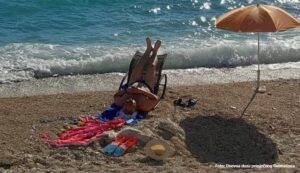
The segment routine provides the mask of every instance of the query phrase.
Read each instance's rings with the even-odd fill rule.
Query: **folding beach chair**
[[[159,100],[155,107],[152,109],[155,109],[158,104],[159,104],[160,100],[164,98],[165,93],[167,84],[167,76],[166,74],[162,74],[162,70],[163,68],[164,62],[167,56],[167,54],[162,54],[164,55],[157,55],[158,61],[158,63],[156,67],[157,74],[156,75],[157,80],[153,90],[152,93],[158,96],[159,96]],[[124,86],[128,85],[132,72],[133,69],[137,63],[142,57],[143,55],[144,54],[138,51],[137,51],[133,57],[130,64],[128,73],[124,76],[120,84],[119,89],[120,91]],[[125,80],[127,82],[124,84]],[[162,92],[161,90],[162,87]],[[145,74],[145,71],[144,72]]]

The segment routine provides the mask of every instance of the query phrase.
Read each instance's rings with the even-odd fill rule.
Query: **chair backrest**
[[[158,63],[156,67],[157,74],[156,78],[157,80],[155,84],[153,94],[157,94],[159,90],[159,84],[161,79],[162,71],[165,59],[166,59],[167,55],[168,54],[165,54],[161,55],[157,55]],[[144,54],[138,51],[137,51],[133,57],[130,64],[128,74],[127,83],[129,82],[132,72],[133,69],[139,60],[140,59],[141,59],[143,55]]]

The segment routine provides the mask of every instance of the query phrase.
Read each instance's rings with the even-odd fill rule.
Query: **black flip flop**
[[[196,104],[198,100],[196,99],[189,99],[187,102],[187,107],[191,107],[195,105]]]
[[[181,98],[178,99],[173,102],[174,106],[179,106],[184,108],[189,107],[190,107],[194,106],[197,102],[199,100],[192,98],[193,99],[189,99],[185,101]]]

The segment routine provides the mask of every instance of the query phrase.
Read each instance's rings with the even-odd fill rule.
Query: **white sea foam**
[[[193,21],[192,20],[191,25],[196,26],[199,24],[195,21]]]
[[[112,47],[90,46],[85,47],[67,46],[43,44],[11,44],[0,48],[0,83],[13,82],[27,80],[35,78],[40,78],[65,75],[86,74],[117,72],[123,72],[127,71],[130,60],[136,50],[144,51],[144,47]],[[183,42],[166,44],[169,46],[163,45],[160,53],[168,53],[168,57],[165,64],[166,69],[178,69],[202,67],[227,67],[244,66],[256,63],[257,55],[256,57],[257,50],[256,43],[252,41],[237,42],[235,41],[195,41],[186,38]],[[262,43],[261,57],[260,62],[269,64],[300,61],[300,46],[296,42],[290,41],[276,41],[276,44]],[[279,68],[300,68],[300,63],[293,66],[281,67]]]
[[[204,2],[202,6],[200,6],[200,9],[204,9],[209,10],[211,7],[211,3],[209,2]]]
[[[151,9],[148,11],[156,14],[162,9],[159,7]]]
[[[47,78],[36,80],[25,81],[17,83],[5,84],[0,85],[0,97],[17,97],[21,96],[44,95],[62,93],[91,92],[89,91],[106,91],[117,90],[124,73],[105,73],[107,74],[86,75],[66,76]],[[215,84],[248,81],[256,81],[256,65],[251,65],[251,66],[232,68],[200,68],[188,69],[166,70],[162,72],[168,76],[168,86],[183,86],[196,85]],[[261,72],[261,80],[291,79],[300,79],[300,68],[283,68],[286,67],[300,66],[300,62],[295,63],[286,63],[279,65],[276,64],[262,65]]]
[[[200,19],[204,24],[206,21],[206,17],[205,16],[201,16]]]

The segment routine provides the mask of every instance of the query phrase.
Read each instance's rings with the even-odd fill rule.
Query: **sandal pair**
[[[112,142],[108,145],[102,149],[102,152],[108,154],[110,154],[117,157],[121,156],[130,148],[137,144],[137,138],[134,136],[130,136],[132,137],[127,138],[123,136],[120,135],[116,137],[115,141]]]
[[[186,100],[182,100],[184,99],[180,98],[178,99],[173,102],[175,106],[179,106],[184,108],[189,107],[190,107],[194,106],[197,102],[198,100],[193,98]]]

